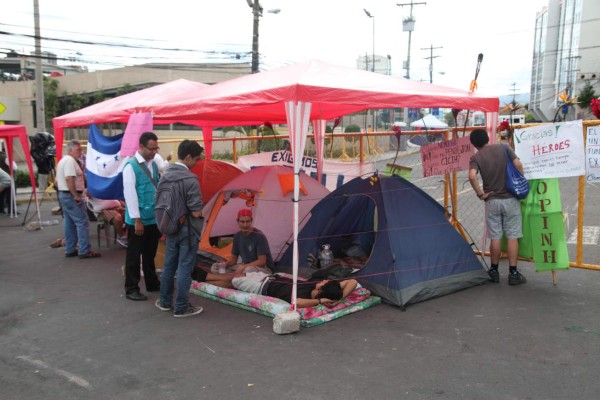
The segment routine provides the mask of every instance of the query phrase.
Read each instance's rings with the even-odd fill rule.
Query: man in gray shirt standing
[[[156,307],[162,311],[173,311],[173,317],[188,317],[201,313],[203,308],[189,303],[189,292],[192,281],[192,272],[195,265],[201,227],[201,210],[203,205],[199,181],[196,175],[190,171],[200,159],[203,149],[196,141],[183,140],[178,148],[178,161],[167,169],[159,182],[156,206],[158,211],[160,205],[160,196],[163,190],[171,190],[171,209],[174,218],[178,218],[178,228],[176,232],[167,233],[165,257],[160,287],[160,298],[155,302]],[[175,302],[173,305],[174,289],[176,289]]]
[[[518,238],[522,237],[522,219],[520,201],[506,190],[506,169],[507,161],[502,144],[488,144],[489,140],[487,132],[482,129],[474,129],[470,135],[470,142],[477,148],[477,153],[471,157],[469,169],[469,180],[474,191],[479,199],[485,201],[486,224],[491,241],[490,249],[491,257],[491,266],[489,272],[490,277],[493,282],[499,282],[499,276],[498,267],[501,254],[501,240],[504,232],[507,239],[507,248],[509,264],[509,285],[517,285],[526,283],[525,277],[517,271],[518,249]],[[505,146],[509,156],[517,169],[523,173],[523,166],[510,146]],[[478,172],[482,176],[483,190],[480,186],[477,177]]]

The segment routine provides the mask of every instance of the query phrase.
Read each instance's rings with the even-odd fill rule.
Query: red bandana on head
[[[245,208],[244,209],[240,209],[237,216],[238,220],[241,217],[248,217],[252,218],[252,210]]]

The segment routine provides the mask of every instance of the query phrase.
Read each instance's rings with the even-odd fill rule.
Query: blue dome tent
[[[327,195],[312,210],[309,219],[299,234],[299,261],[306,260],[309,253],[316,254],[323,243],[329,243],[337,256],[341,256],[340,252],[344,245],[343,241],[351,237],[354,243],[369,244],[370,255],[362,268],[352,276],[364,286],[388,302],[400,306],[418,302],[444,295],[489,281],[489,277],[473,250],[447,219],[444,208],[426,193],[408,181],[398,176],[393,175],[388,177],[356,178]],[[288,247],[277,266],[281,270],[286,270],[292,259],[292,248]]]

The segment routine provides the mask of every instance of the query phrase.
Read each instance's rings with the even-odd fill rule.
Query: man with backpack
[[[178,161],[167,169],[161,178],[157,190],[155,212],[157,223],[161,232],[167,235],[165,257],[160,286],[160,298],[156,300],[155,306],[162,311],[173,311],[173,317],[186,317],[196,315],[203,311],[202,307],[194,306],[188,302],[189,292],[192,281],[191,275],[195,264],[198,245],[202,227],[201,210],[203,205],[200,187],[197,176],[190,171],[200,159],[203,149],[197,142],[185,140],[178,146]],[[176,293],[173,305],[174,288]]]
[[[505,147],[509,158],[520,172],[523,172],[523,166],[519,159],[511,148],[500,143],[488,145],[489,139],[488,133],[482,129],[474,129],[470,135],[470,142],[478,151],[470,158],[469,175],[469,180],[474,191],[478,198],[485,202],[486,225],[491,240],[490,249],[491,266],[488,272],[492,281],[498,284],[500,277],[498,269],[501,253],[501,240],[504,233],[507,239],[507,249],[509,265],[509,274],[508,281],[509,285],[518,285],[526,283],[526,278],[517,270],[518,252],[518,238],[522,237],[522,219],[520,201],[506,189],[506,173],[507,157],[503,148]],[[480,187],[477,177],[478,173],[482,176],[483,189]]]

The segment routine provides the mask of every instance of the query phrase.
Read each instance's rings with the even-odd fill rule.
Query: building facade
[[[538,13],[536,17],[529,110],[536,119],[546,122],[556,120],[572,120],[577,118],[575,107],[561,107],[564,103],[558,95],[565,94],[568,99],[576,97],[581,89],[589,82],[595,89],[600,89],[600,49],[598,45],[600,38],[600,0],[548,0],[548,6]]]

